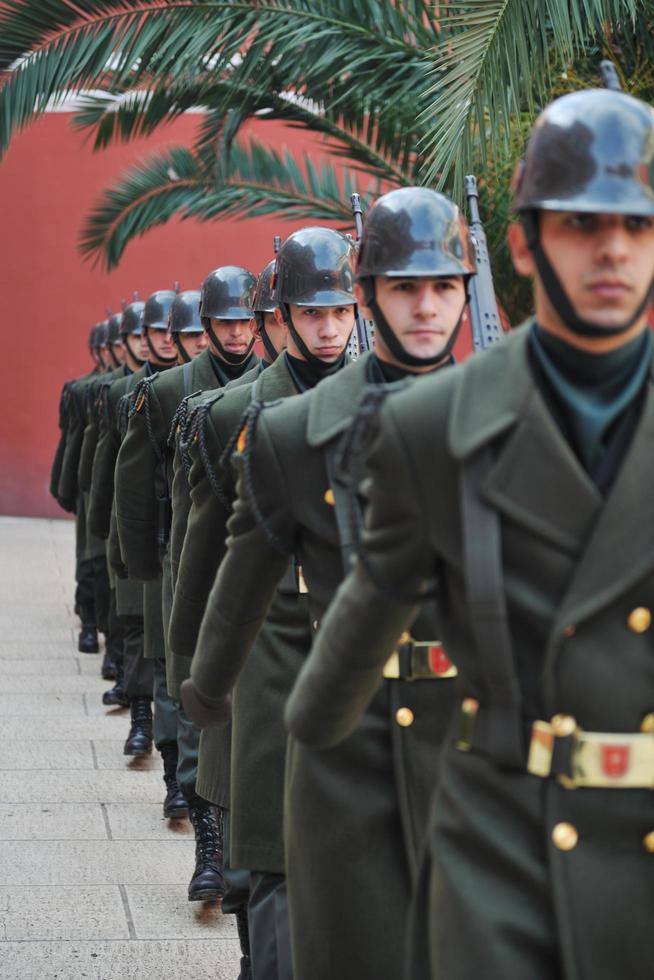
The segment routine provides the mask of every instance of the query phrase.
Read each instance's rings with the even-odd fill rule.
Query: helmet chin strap
[[[136,356],[129,343],[129,336],[125,334],[123,341],[129,353],[134,361],[141,367],[145,362],[145,360],[141,358]]]
[[[264,313],[255,312],[254,316],[264,349],[270,361],[272,362],[277,358],[278,353],[270,340],[266,330]]]
[[[190,363],[192,359],[187,352],[180,341],[178,333],[173,335],[174,342],[180,355],[182,359],[185,363]]]
[[[116,357],[113,349],[113,345],[109,345],[109,353],[115,369],[120,369],[121,363]]]
[[[157,353],[152,344],[147,330],[145,334],[146,338],[146,343],[154,361],[163,364],[173,364],[177,362],[177,355],[170,357],[164,357],[158,353]]]
[[[228,364],[237,367],[243,365],[249,358],[255,343],[255,338],[253,337],[244,354],[235,354],[227,351],[220,342],[212,326],[210,318],[206,317],[202,317],[202,321],[205,327],[208,336],[222,359]]]
[[[539,275],[548,298],[563,323],[573,332],[583,337],[596,338],[617,336],[626,332],[639,320],[652,300],[654,289],[654,276],[643,298],[632,315],[624,323],[614,326],[605,326],[579,316],[563,287],[540,242],[537,212],[525,212],[521,219],[525,231],[527,243],[533,255]]]
[[[311,352],[298,332],[293,322],[288,304],[284,303],[280,303],[280,308],[284,321],[295,344],[302,356],[307,362],[317,367],[321,367],[324,369],[329,369],[334,367],[333,362],[327,362]],[[354,308],[356,313],[356,305]]]
[[[467,281],[465,286],[466,298],[459,317],[450,337],[437,354],[427,357],[418,357],[409,353],[402,344],[389,323],[381,309],[376,298],[374,277],[370,276],[361,279],[364,290],[365,303],[372,312],[375,324],[379,331],[384,342],[395,359],[402,365],[410,368],[415,367],[435,366],[441,362],[450,355],[458,337],[461,327],[468,299]]]

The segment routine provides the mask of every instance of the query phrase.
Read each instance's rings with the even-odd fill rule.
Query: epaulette
[[[240,464],[244,488],[255,519],[266,535],[271,545],[282,554],[287,555],[288,551],[281,539],[270,526],[257,501],[252,471],[251,456],[257,426],[262,410],[281,403],[282,399],[278,399],[273,402],[265,402],[257,399],[253,399],[241,418],[221,457],[221,466],[229,466],[233,458],[237,458]]]
[[[117,405],[116,410],[117,427],[122,441],[126,433],[128,425],[130,410],[130,393],[125,393],[120,398]]]

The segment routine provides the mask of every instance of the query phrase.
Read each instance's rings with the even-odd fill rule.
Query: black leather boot
[[[249,928],[247,914],[247,908],[243,907],[235,913],[237,927],[241,951],[240,973],[237,980],[252,980],[252,975],[250,951]]]
[[[122,664],[117,664],[115,682],[114,686],[103,693],[102,698],[102,704],[109,706],[129,707],[130,702],[125,692],[124,685],[124,673]]]
[[[222,813],[206,802],[201,805],[189,807],[189,817],[194,827],[196,844],[196,863],[194,872],[188,887],[188,901],[207,901],[222,898],[227,888],[223,876],[223,852]]]
[[[123,751],[125,755],[142,756],[152,754],[152,725],[153,719],[151,705],[151,698],[141,696],[133,699],[130,704],[131,720],[131,727]]]
[[[188,804],[178,785],[176,772],[178,760],[178,751],[177,744],[173,742],[168,742],[159,746],[159,750],[162,756],[164,769],[164,780],[166,787],[166,794],[163,805],[163,814],[165,819],[180,819],[188,816]]]
[[[78,650],[83,653],[99,653],[99,648],[98,635],[95,626],[86,625],[82,625],[78,638]]]
[[[103,658],[101,669],[101,675],[104,680],[116,680],[117,676],[118,664],[114,657],[113,652],[106,648]]]

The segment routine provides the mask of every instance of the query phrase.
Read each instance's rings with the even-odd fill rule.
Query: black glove
[[[182,681],[180,689],[180,697],[184,710],[194,725],[200,728],[215,727],[221,727],[227,725],[231,719],[231,697],[226,695],[217,703],[210,704],[200,695],[191,678]]]

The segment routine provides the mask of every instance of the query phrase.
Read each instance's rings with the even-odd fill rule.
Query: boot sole
[[[141,750],[132,751],[125,749],[123,750],[123,754],[127,756],[139,757],[150,756],[152,753],[152,748]]]
[[[216,889],[207,889],[200,892],[188,895],[188,902],[203,901],[221,901],[225,893]]]
[[[171,820],[183,819],[188,817],[188,807],[180,807],[169,810],[164,810],[164,818]]]

